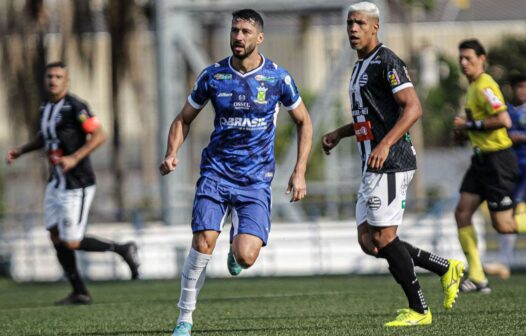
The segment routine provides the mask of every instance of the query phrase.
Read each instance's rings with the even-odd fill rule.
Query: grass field
[[[508,281],[490,278],[493,291],[491,295],[475,294],[462,294],[453,311],[446,313],[442,307],[442,295],[438,278],[430,275],[421,275],[420,280],[434,319],[432,326],[397,329],[382,328],[382,323],[395,317],[395,309],[407,306],[401,290],[389,276],[353,276],[286,278],[250,278],[208,279],[198,301],[198,309],[194,314],[194,335],[452,335],[526,335],[526,274],[514,274]],[[0,335],[169,335],[177,315],[176,303],[179,292],[179,281],[97,282],[90,283],[89,287],[94,298],[94,305],[78,307],[57,307],[52,305],[53,301],[66,295],[70,288],[64,283],[17,284],[8,280],[0,279]]]

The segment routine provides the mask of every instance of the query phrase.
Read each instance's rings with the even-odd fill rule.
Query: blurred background
[[[136,240],[140,247],[143,278],[177,277],[191,240],[191,209],[202,149],[207,145],[212,128],[213,111],[209,105],[199,114],[179,155],[180,164],[173,174],[162,178],[156,170],[164,154],[168,127],[183,105],[197,75],[205,66],[230,55],[229,38],[231,14],[236,9],[253,8],[265,15],[265,37],[261,52],[293,75],[314,122],[314,145],[308,168],[308,197],[299,204],[290,204],[284,194],[296,153],[295,129],[285,110],[279,115],[276,142],[277,170],[273,184],[273,225],[269,246],[264,249],[257,264],[242,276],[372,273],[386,270],[381,261],[363,255],[357,243],[354,216],[355,198],[361,170],[354,139],[343,141],[329,158],[323,155],[319,141],[324,133],[350,121],[348,83],[356,56],[349,48],[345,23],[348,5],[356,1],[316,0],[258,1],[214,0],[7,0],[0,2],[0,117],[0,142],[3,157],[9,148],[27,142],[38,128],[38,107],[44,98],[43,79],[45,63],[62,60],[68,64],[71,92],[87,101],[110,137],[92,156],[98,180],[97,191],[91,210],[88,232],[121,241]],[[461,180],[470,162],[470,145],[453,145],[451,126],[453,118],[462,109],[467,82],[458,69],[457,44],[465,38],[478,38],[489,52],[487,71],[499,82],[507,100],[510,96],[509,76],[526,72],[526,4],[524,0],[375,0],[381,11],[380,40],[405,60],[425,110],[423,118],[411,131],[418,155],[419,171],[412,182],[401,236],[424,248],[448,257],[464,258],[459,246],[453,213]],[[48,166],[43,154],[34,152],[8,166],[2,161],[0,179],[0,274],[21,281],[60,279],[61,271],[42,223],[42,201]],[[79,253],[85,276],[94,279],[116,279],[128,277],[126,268],[113,255]],[[487,263],[498,259],[498,245],[495,232],[480,213],[476,218],[482,252]],[[227,234],[222,234],[208,272],[213,276],[226,276]],[[519,237],[512,269],[526,268],[526,241]]]

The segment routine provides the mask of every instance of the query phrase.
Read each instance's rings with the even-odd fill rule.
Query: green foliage
[[[460,71],[457,62],[443,55],[439,55],[440,66],[442,70],[439,85],[429,90],[428,94],[423,103],[424,107],[424,114],[422,119],[425,137],[425,146],[443,146],[452,144],[451,129],[452,131],[452,122],[454,117],[460,108],[460,100],[465,91],[459,84],[460,76]]]
[[[488,52],[488,61],[490,66],[488,71],[498,83],[499,83],[507,101],[511,100],[511,89],[509,85],[509,80],[513,75],[522,74],[526,74],[526,35],[520,36],[507,36],[501,39],[500,43],[490,48]]]

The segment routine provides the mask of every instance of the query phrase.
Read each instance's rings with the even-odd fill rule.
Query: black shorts
[[[460,192],[465,192],[478,195],[484,200],[488,201],[488,206],[491,211],[503,211],[513,208],[513,192],[518,176],[518,166],[517,159],[514,152],[510,149],[487,153],[474,154],[471,159],[471,165],[465,175],[460,188]]]

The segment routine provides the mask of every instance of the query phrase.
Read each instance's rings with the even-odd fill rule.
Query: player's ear
[[[258,45],[262,43],[264,40],[264,32],[259,32],[257,38],[257,43]]]

